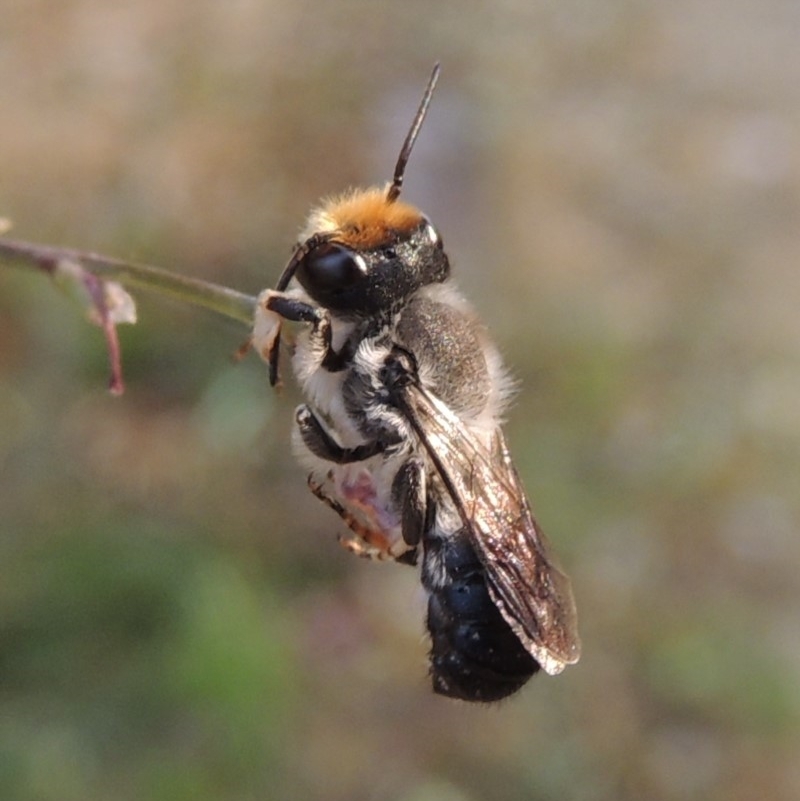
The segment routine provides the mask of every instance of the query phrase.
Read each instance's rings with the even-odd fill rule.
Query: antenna
[[[388,203],[393,203],[400,194],[403,182],[405,169],[411,152],[428,110],[429,105],[440,74],[440,63],[437,62],[434,66],[424,94],[413,121],[402,147],[395,169],[392,183],[388,190],[386,198]]]

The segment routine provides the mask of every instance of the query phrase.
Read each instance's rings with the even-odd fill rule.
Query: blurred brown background
[[[108,370],[101,335],[40,275],[0,266],[0,798],[24,801],[119,799],[395,799],[399,801],[721,799],[800,798],[800,470],[800,46],[800,6],[793,0],[405,2],[378,2],[5,0],[0,36],[0,215],[14,220],[12,236],[149,262],[255,293],[276,281],[309,206],[324,194],[387,179],[434,60],[443,61],[442,80],[407,173],[405,194],[438,224],[462,286],[488,321],[522,388],[507,431],[536,510],[576,586],[584,659],[557,678],[537,677],[519,696],[496,708],[462,706],[431,695],[425,671],[424,600],[413,570],[355,560],[335,545],[340,522],[306,492],[303,474],[286,452],[296,389],[273,396],[258,360],[229,361],[244,332],[225,320],[139,293],[140,325],[121,330],[128,392],[119,400],[105,393]]]

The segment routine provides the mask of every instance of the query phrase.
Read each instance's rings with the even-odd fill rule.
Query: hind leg
[[[308,478],[308,486],[312,493],[330,508],[337,513],[354,534],[350,537],[340,536],[339,541],[341,545],[352,553],[365,558],[381,560],[394,559],[395,557],[391,552],[391,543],[383,532],[370,527],[344,506],[334,497],[325,491],[322,485],[315,480],[312,473]]]

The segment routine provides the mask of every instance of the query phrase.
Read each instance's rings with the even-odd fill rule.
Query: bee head
[[[449,263],[438,234],[427,218],[411,205],[398,201],[388,201],[386,190],[375,188],[353,192],[332,200],[312,212],[294,273],[297,280],[315,302],[339,316],[357,318],[372,316],[397,304],[423,286],[445,280],[449,274]]]
[[[325,202],[311,213],[300,243],[277,285],[279,292],[284,290],[294,276],[314,301],[339,316],[356,319],[368,317],[393,307],[424,286],[445,280],[449,274],[449,263],[438,234],[426,217],[414,207],[399,200],[406,164],[426,114],[440,72],[436,64],[416,115],[407,135],[395,168],[393,180],[387,187],[353,191]]]

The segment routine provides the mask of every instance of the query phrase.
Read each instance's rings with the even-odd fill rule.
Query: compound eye
[[[425,234],[431,245],[433,245],[439,249],[443,249],[443,243],[439,234],[435,228],[428,220],[425,221],[424,230]]]
[[[335,291],[347,289],[366,276],[366,265],[359,255],[340,245],[333,243],[327,243],[319,246],[305,256],[297,271],[297,277],[300,283],[310,291]]]

